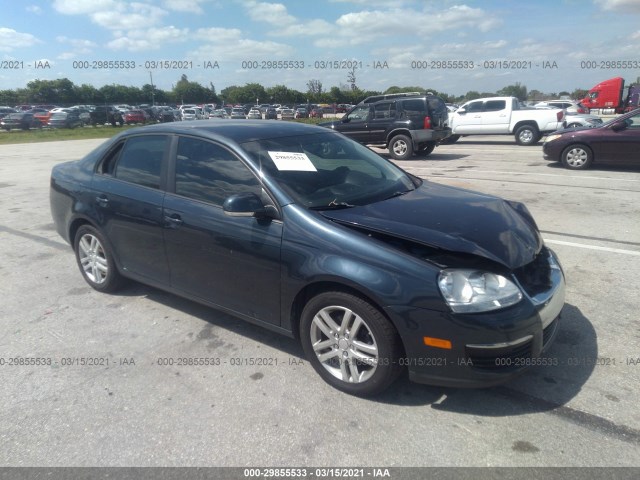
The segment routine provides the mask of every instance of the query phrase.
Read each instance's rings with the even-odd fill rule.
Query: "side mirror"
[[[616,132],[618,132],[624,130],[628,128],[628,125],[625,120],[614,123],[611,127],[611,129]]]
[[[342,123],[346,123],[350,122],[350,118],[346,115],[342,117],[341,120]]]
[[[458,109],[453,113],[461,114],[465,114],[466,113],[466,109],[462,108],[460,108]]]
[[[237,217],[263,217],[267,216],[267,209],[260,198],[255,193],[242,193],[238,194],[234,194],[226,199],[223,204],[223,210],[226,215]]]

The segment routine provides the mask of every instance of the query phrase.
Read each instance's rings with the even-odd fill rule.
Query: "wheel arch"
[[[302,312],[306,304],[314,297],[321,293],[334,291],[354,295],[369,303],[381,313],[389,322],[394,328],[400,339],[400,343],[404,350],[404,345],[400,336],[398,329],[393,320],[373,293],[364,288],[358,287],[337,279],[322,279],[306,285],[296,294],[291,303],[288,314],[289,326],[294,337],[300,341],[300,324]]]
[[[398,135],[405,135],[411,139],[413,144],[413,138],[411,134],[409,129],[407,128],[401,127],[403,128],[397,128],[390,131],[386,133],[385,140],[388,146],[392,138]]]
[[[535,121],[531,120],[521,120],[515,124],[513,128],[512,133],[514,133],[520,128],[524,126],[528,126],[533,127],[539,134],[540,130],[538,125]]]

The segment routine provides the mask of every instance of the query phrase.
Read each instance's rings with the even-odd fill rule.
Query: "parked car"
[[[181,119],[179,111],[170,107],[165,107],[167,108],[162,108],[158,110],[157,115],[159,123],[165,123],[177,121],[180,121]]]
[[[440,97],[424,94],[409,95],[404,93],[369,97],[352,109],[339,120],[319,124],[322,126],[336,130],[365,145],[378,145],[387,149],[392,157],[399,160],[406,160],[415,154],[428,155],[434,150],[437,144],[449,136],[451,131],[447,125],[447,110],[444,102]]]
[[[138,124],[136,123],[145,124],[147,121],[147,117],[142,110],[129,110],[123,113],[123,119],[125,124]]]
[[[558,109],[556,108],[564,109],[567,114],[589,114],[589,109],[579,102],[571,100],[548,100],[546,101],[539,102],[534,105],[534,108],[545,108]]]
[[[230,117],[232,119],[246,119],[246,115],[243,107],[235,107],[231,110]]]
[[[28,130],[32,128],[41,128],[43,124],[39,119],[35,118],[34,113],[24,112],[20,112],[16,113],[10,113],[0,120],[0,126],[4,129],[8,131],[15,128],[17,129]]]
[[[556,334],[565,294],[564,274],[554,253],[547,248],[528,209],[520,203],[422,180],[347,137],[322,127],[294,122],[230,121],[159,124],[127,130],[107,141],[81,160],[54,165],[50,183],[51,212],[57,231],[73,248],[81,275],[94,290],[110,293],[122,287],[125,277],[195,300],[299,340],[313,368],[332,386],[352,394],[370,395],[387,389],[405,368],[411,380],[438,385],[476,387],[502,383],[520,374],[549,348]]]
[[[278,117],[278,113],[276,109],[277,108],[271,107],[267,109],[265,113],[265,119],[277,119]]]
[[[640,149],[640,109],[635,110],[620,116],[608,122],[596,127],[574,128],[557,131],[547,137],[543,145],[544,159],[560,162],[564,167],[577,170],[586,169],[595,164],[640,164],[640,157],[638,153]]]
[[[258,119],[262,119],[262,115],[261,110],[257,108],[254,108],[250,110],[247,116],[248,119],[254,119],[254,120]]]
[[[214,109],[210,114],[209,118],[227,118],[228,116],[227,111],[224,109]]]
[[[10,113],[17,113],[19,112],[15,109],[10,107],[6,107],[2,106],[1,108],[0,106],[0,119],[4,118],[4,117]]]
[[[193,108],[183,108],[182,110],[181,108],[182,114],[182,120],[185,121],[197,120],[201,119],[201,116],[198,109]]]
[[[49,119],[47,125],[53,128],[73,128],[80,127],[84,126],[84,122],[80,117],[80,111],[73,109],[66,109],[66,110],[53,113]]]
[[[282,121],[283,120],[293,120],[295,115],[295,111],[293,109],[287,108],[283,108],[280,113]]]
[[[461,136],[476,135],[514,135],[516,144],[526,146],[535,145],[544,135],[562,128],[565,114],[564,110],[544,108],[536,109],[523,106],[516,97],[487,97],[467,102],[449,115],[449,125],[451,129],[451,136],[442,143],[455,143]]]
[[[45,109],[40,107],[35,107],[27,112],[32,113],[33,113],[34,117],[35,118],[40,121],[41,125],[46,125],[48,122],[53,112],[50,110]]]
[[[598,126],[604,123],[602,119],[598,116],[589,114],[567,114],[565,117],[566,128],[587,127]]]
[[[91,122],[93,126],[99,125],[103,125],[108,123],[114,126],[121,126],[124,124],[124,120],[122,114],[120,110],[113,106],[107,105],[97,105],[94,110],[90,112]]]
[[[306,108],[297,108],[295,111],[294,118],[298,119],[299,118],[308,118],[309,116],[308,112]]]
[[[319,108],[315,108],[311,110],[309,114],[309,117],[314,118],[323,118],[324,114],[323,109]]]

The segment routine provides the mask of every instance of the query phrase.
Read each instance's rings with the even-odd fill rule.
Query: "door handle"
[[[108,205],[109,201],[109,200],[106,196],[102,195],[100,195],[95,198],[95,199],[98,204],[103,207],[105,207]]]
[[[167,227],[175,228],[183,224],[184,223],[179,214],[173,214],[171,215],[165,215],[164,218]]]

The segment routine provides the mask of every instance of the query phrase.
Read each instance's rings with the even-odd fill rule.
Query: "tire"
[[[450,136],[444,139],[439,142],[442,145],[447,145],[456,143],[460,138],[462,136],[458,135],[450,135]]]
[[[114,261],[110,248],[100,232],[92,226],[84,225],[77,230],[74,241],[74,249],[78,266],[86,282],[93,288],[101,292],[112,292],[118,290],[124,283],[124,279],[118,271]]]
[[[430,142],[428,143],[423,145],[421,149],[419,150],[419,154],[423,156],[427,156],[431,154],[434,150],[436,146],[435,142]]]
[[[575,144],[564,149],[561,155],[561,163],[566,168],[574,170],[583,170],[589,168],[593,161],[593,154],[590,148],[581,144]]]
[[[515,135],[515,140],[518,145],[527,146],[533,145],[537,143],[541,136],[536,127],[529,125],[523,125],[516,130]]]
[[[330,385],[349,394],[364,396],[374,395],[383,391],[395,381],[402,369],[398,362],[402,349],[400,339],[393,325],[372,305],[359,297],[343,292],[324,292],[311,299],[304,308],[301,318],[301,342],[306,355],[316,372]]]
[[[389,144],[388,149],[390,154],[394,159],[401,160],[405,160],[409,158],[413,155],[413,146],[411,138],[405,135],[395,135],[391,140]]]

